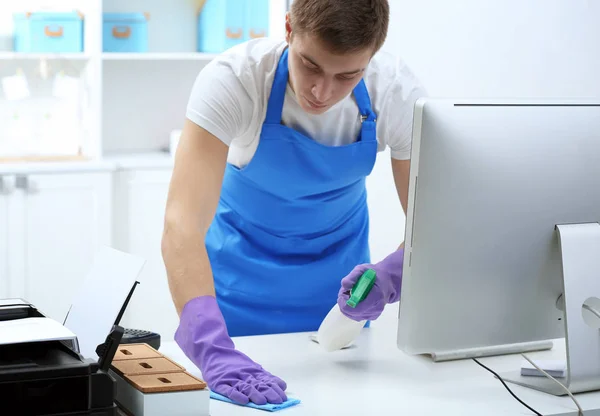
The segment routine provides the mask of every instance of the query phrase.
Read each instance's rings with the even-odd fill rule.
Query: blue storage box
[[[199,11],[197,33],[197,51],[207,53],[219,53],[250,39],[268,36],[269,0],[206,0],[203,8]]]
[[[244,28],[245,26],[245,40],[248,40],[263,37],[268,37],[269,21],[269,0],[246,0],[246,12]]]
[[[75,53],[83,51],[83,29],[84,19],[83,15],[77,12],[67,13],[38,12],[34,13],[18,13],[13,15],[14,31],[14,51],[19,52],[52,53]]]
[[[105,13],[103,16],[103,52],[148,52],[148,15],[143,13]]]

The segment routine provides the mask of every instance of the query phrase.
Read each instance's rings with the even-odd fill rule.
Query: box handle
[[[131,28],[127,26],[126,27],[120,26],[114,26],[112,30],[112,33],[113,37],[122,39],[126,39],[130,37],[131,35]]]
[[[57,30],[52,30],[51,26],[47,25],[49,26],[45,26],[44,32],[47,37],[53,37],[51,38],[61,37],[63,36],[64,30],[62,26],[58,26]]]
[[[256,39],[257,38],[261,38],[266,36],[266,30],[256,31],[254,29],[250,29],[250,35],[249,33],[250,38]]]
[[[235,32],[234,32],[229,28],[227,28],[226,31],[226,37],[230,39],[239,39],[242,37],[243,33],[241,29],[239,29]]]
[[[206,0],[199,0],[197,11],[197,18],[200,15],[203,9],[206,2]]]

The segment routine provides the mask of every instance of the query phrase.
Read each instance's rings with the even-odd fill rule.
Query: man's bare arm
[[[407,211],[408,201],[409,176],[410,172],[410,160],[400,160],[392,159],[392,169],[396,188],[401,204],[403,210],[406,216]],[[404,243],[403,241],[399,248],[404,248]]]
[[[175,157],[175,164],[170,184],[165,214],[161,250],[167,273],[170,292],[179,315],[186,303],[193,298],[206,295],[215,295],[213,275],[205,244],[205,236],[215,214],[219,199],[227,159],[228,147],[219,139],[191,121],[186,120]]]

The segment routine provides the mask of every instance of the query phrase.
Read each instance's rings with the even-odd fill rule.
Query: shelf
[[[76,172],[106,171],[125,170],[150,170],[161,169],[172,170],[174,163],[174,158],[169,152],[156,150],[157,151],[139,152],[128,152],[108,154],[99,159],[88,159],[76,156],[70,157],[51,157],[0,159],[0,175],[17,174]]]
[[[174,164],[174,158],[169,152],[156,150],[158,151],[140,152],[125,152],[111,153],[104,156],[103,160],[108,163],[112,164],[117,167],[117,169],[172,169]]]
[[[102,57],[105,60],[127,61],[134,60],[147,60],[170,61],[203,61],[208,62],[215,58],[218,54],[194,53],[103,53]]]
[[[108,160],[97,160],[73,157],[70,161],[69,158],[43,158],[23,158],[22,160],[14,159],[10,161],[2,161],[0,164],[0,175],[21,174],[63,173],[86,172],[113,171],[117,168],[114,163]]]
[[[55,60],[69,60],[74,61],[78,60],[81,61],[90,59],[90,54],[80,53],[26,53],[7,51],[0,51],[0,60],[38,60],[42,59]]]
[[[218,54],[196,53],[187,53],[102,53],[102,59],[109,61],[153,60],[166,61],[203,61],[208,62],[215,58]],[[23,53],[8,51],[0,51],[0,60],[38,60],[42,59],[53,60],[61,60],[82,61],[90,59],[90,55],[81,53]]]

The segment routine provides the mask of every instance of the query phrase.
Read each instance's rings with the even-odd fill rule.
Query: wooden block
[[[164,356],[160,358],[147,358],[124,360],[120,360],[112,363],[112,367],[114,371],[123,376],[126,377],[137,375],[154,374],[163,374],[177,372],[184,372],[185,368],[179,365],[168,358]]]
[[[164,356],[150,346],[141,342],[136,344],[120,344],[113,359],[113,363],[116,361],[138,359],[160,358]]]
[[[127,379],[135,388],[143,393],[157,393],[182,391],[199,390],[205,389],[207,386],[205,382],[185,372],[181,372],[177,373],[128,376]]]

